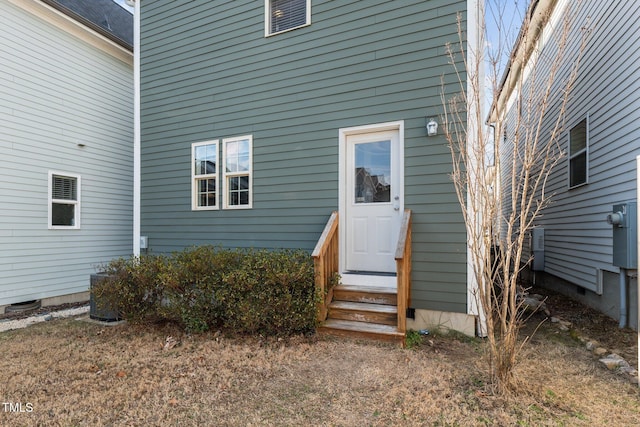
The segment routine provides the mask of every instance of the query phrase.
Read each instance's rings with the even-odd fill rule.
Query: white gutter
[[[140,177],[141,155],[140,103],[140,0],[135,0],[134,16],[134,122],[133,171],[133,252],[134,256],[140,256],[140,236],[141,232],[140,225]],[[134,0],[127,0],[129,6]]]

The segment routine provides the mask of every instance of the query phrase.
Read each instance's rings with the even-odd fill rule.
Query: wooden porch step
[[[397,326],[397,306],[389,305],[366,303],[338,300],[334,300],[329,307],[329,318],[339,320],[348,320],[394,326]]]
[[[387,287],[357,286],[353,285],[338,285],[333,288],[333,301],[346,301],[368,303],[370,304],[397,305],[397,288]]]
[[[368,323],[355,321],[334,319],[329,319],[316,331],[321,335],[327,335],[365,339],[372,339],[404,345],[404,334],[397,331],[396,326]]]

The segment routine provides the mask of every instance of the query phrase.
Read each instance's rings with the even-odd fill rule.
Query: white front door
[[[396,272],[395,259],[395,252],[402,215],[401,149],[399,129],[375,130],[364,129],[363,133],[349,133],[345,135],[344,146],[342,191],[343,215],[341,222],[344,255],[342,273],[375,274]]]

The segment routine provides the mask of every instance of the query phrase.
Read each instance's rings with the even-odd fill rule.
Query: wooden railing
[[[411,210],[404,210],[395,256],[397,273],[397,300],[398,332],[406,333],[406,314],[410,299],[411,281],[411,258],[412,254],[411,250],[412,242],[411,236],[412,232],[412,227]]]
[[[330,217],[319,240],[312,254],[314,260],[315,280],[316,287],[322,297],[321,301],[318,308],[318,321],[323,321],[327,319],[328,307],[333,297],[333,281],[336,279],[338,271],[338,256],[339,248],[338,225],[338,212],[333,212]]]

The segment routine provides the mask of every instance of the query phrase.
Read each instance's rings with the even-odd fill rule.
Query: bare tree
[[[520,340],[519,333],[525,316],[520,298],[519,275],[530,260],[526,244],[535,220],[551,200],[545,186],[552,170],[564,156],[560,143],[567,101],[576,76],[587,33],[584,28],[576,35],[569,10],[557,11],[552,20],[553,7],[540,7],[536,1],[528,8],[514,49],[510,55],[504,79],[500,81],[504,40],[485,52],[465,51],[472,48],[472,43],[468,43],[459,16],[459,44],[447,46],[449,57],[458,74],[459,87],[455,96],[447,97],[443,82],[444,132],[451,150],[453,167],[452,177],[465,221],[472,269],[477,286],[474,296],[480,313],[482,332],[487,338],[490,383],[498,393],[515,390],[516,384],[514,373],[518,355],[528,339]],[[487,81],[491,97],[490,124],[494,134],[488,131],[484,106]],[[504,7],[493,8],[494,19],[503,22]],[[486,26],[478,34],[480,47],[485,45]],[[500,40],[507,34],[505,28],[499,28]]]

